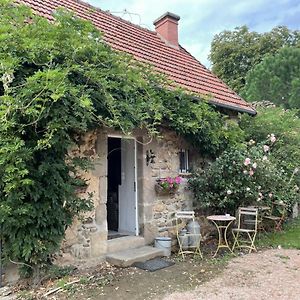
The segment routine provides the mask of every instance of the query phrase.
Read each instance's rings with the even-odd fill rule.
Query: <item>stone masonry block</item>
[[[94,257],[98,257],[102,255],[106,254],[107,250],[107,232],[96,232],[91,234],[90,238],[91,252],[91,256]]]

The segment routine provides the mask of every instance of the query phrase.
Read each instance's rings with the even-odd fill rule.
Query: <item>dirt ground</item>
[[[87,284],[78,289],[57,294],[51,299],[90,300],[120,300],[124,299],[137,300],[163,300],[180,300],[207,299],[211,300],[242,299],[283,299],[296,300],[300,299],[300,250],[274,249],[276,250],[264,250],[257,253],[249,254],[230,259],[225,259],[187,260],[183,262],[178,262],[173,266],[152,273],[134,268],[123,269],[107,284]]]
[[[230,261],[221,275],[205,283],[193,291],[176,293],[171,294],[162,298],[165,300],[184,300],[205,299],[214,300],[241,299],[245,300],[250,299],[279,299],[283,300],[286,299],[293,300],[300,299],[300,250],[289,250],[278,249],[274,250],[268,250],[236,258]]]
[[[120,300],[124,299],[137,300],[160,299],[163,295],[172,293],[175,291],[187,291],[192,290],[206,281],[210,279],[223,270],[226,260],[212,260],[188,259],[185,261],[177,261],[173,266],[160,270],[154,272],[150,272],[135,268],[128,268],[119,270],[112,280],[107,284],[103,284],[96,282],[93,284],[84,285],[74,291],[66,291],[55,296],[50,300],[76,300]]]
[[[213,260],[209,254],[204,260],[190,258],[183,261],[173,258],[175,265],[152,273],[132,267],[123,269],[113,267],[108,264],[102,264],[86,272],[81,272],[70,277],[60,279],[57,283],[50,281],[39,289],[30,291],[23,290],[23,296],[17,299],[43,299],[46,292],[63,283],[77,279],[75,284],[49,295],[46,299],[53,300],[154,300],[199,300],[203,299],[214,300],[225,300],[229,299],[238,300],[261,300],[265,299],[296,300],[300,299],[300,250],[272,249],[274,250],[262,250],[257,253],[248,254],[232,258],[227,256]],[[0,297],[0,299],[15,299],[14,295],[6,298]]]

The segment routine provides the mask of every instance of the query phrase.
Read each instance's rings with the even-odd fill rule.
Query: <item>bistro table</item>
[[[207,217],[208,220],[212,221],[215,225],[218,231],[218,236],[219,236],[217,249],[214,255],[212,256],[214,257],[216,256],[220,248],[226,248],[230,250],[233,253],[231,248],[229,247],[227,239],[227,231],[231,224],[236,218],[232,216],[225,214],[227,215],[212,215]]]

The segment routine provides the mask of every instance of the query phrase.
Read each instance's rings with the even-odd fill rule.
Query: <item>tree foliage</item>
[[[66,228],[79,213],[92,207],[89,199],[81,199],[76,194],[76,189],[85,184],[78,174],[78,170],[86,170],[90,167],[89,162],[81,158],[73,158],[69,156],[68,149],[78,142],[82,134],[98,126],[108,126],[127,132],[137,128],[147,129],[150,134],[158,134],[160,125],[166,124],[181,134],[190,138],[203,154],[216,155],[229,144],[234,143],[240,138],[240,130],[235,126],[226,126],[224,118],[204,101],[199,101],[184,91],[178,89],[170,90],[168,81],[146,65],[138,63],[130,56],[114,51],[104,42],[100,33],[91,23],[83,21],[64,11],[56,11],[55,22],[49,23],[46,19],[32,14],[28,8],[21,6],[15,7],[10,1],[0,0],[0,215],[1,237],[5,242],[5,256],[34,266],[46,261],[59,247]]]
[[[252,101],[257,101],[268,100],[278,105],[282,105],[286,108],[300,108],[300,48],[294,47],[287,47],[279,50],[274,56],[270,55],[265,57],[262,62],[255,66],[248,74],[246,78],[246,83],[243,94],[246,99]]]
[[[246,25],[241,27],[238,27],[231,31],[226,30],[215,36],[212,42],[211,47],[210,59],[212,63],[212,71],[233,89],[240,94],[246,82],[246,75],[252,68],[261,62],[266,55],[272,55],[278,52],[279,49],[286,46],[300,46],[300,31],[297,30],[293,31],[284,26],[276,27],[269,32],[260,34],[254,31],[250,31]]]

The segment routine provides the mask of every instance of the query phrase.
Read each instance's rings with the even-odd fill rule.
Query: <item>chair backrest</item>
[[[283,203],[275,202],[273,202],[272,205],[271,211],[271,215],[274,215],[279,217],[284,220],[286,218],[287,212],[287,205]]]
[[[193,211],[179,211],[175,213],[176,224],[176,228],[177,234],[178,235],[181,229],[185,227],[187,224],[187,220],[190,219],[195,220],[195,212]]]
[[[178,219],[194,219],[195,217],[195,212],[193,211],[179,211],[175,213],[175,217]]]
[[[238,212],[238,228],[241,229],[251,229],[257,231],[258,223],[258,209],[256,208],[239,207]]]

